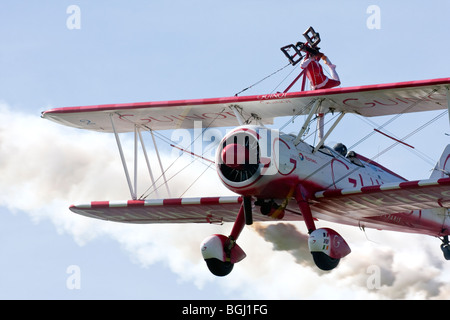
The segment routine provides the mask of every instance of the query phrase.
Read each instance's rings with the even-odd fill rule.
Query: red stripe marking
[[[130,200],[126,202],[129,207],[139,207],[144,206],[145,202],[141,200]]]
[[[380,131],[381,130],[375,129],[373,130],[395,141],[399,143],[401,143],[413,149],[415,149],[414,147],[404,142],[389,135]]]
[[[450,184],[450,178],[440,178],[442,179],[438,179],[438,183],[441,185],[446,185]]]
[[[219,204],[219,199],[221,198],[217,197],[209,197],[207,198],[201,198],[200,200],[200,204],[204,205]]]
[[[419,181],[406,181],[408,182],[403,182],[399,184],[400,188],[404,189],[407,188],[414,188],[419,186]]]
[[[163,201],[163,205],[180,205],[182,204],[182,200],[181,198],[178,198],[174,199],[164,199]]]
[[[98,207],[96,208],[103,207],[109,207],[109,201],[95,201],[91,202],[91,208]]]
[[[365,186],[361,188],[361,192],[366,193],[373,192],[377,192],[381,190],[381,185],[375,185],[373,186]]]

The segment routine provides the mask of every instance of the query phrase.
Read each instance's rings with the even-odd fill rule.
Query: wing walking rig
[[[321,220],[370,228],[425,234],[441,238],[444,257],[450,260],[450,248],[448,238],[450,231],[449,209],[450,205],[450,144],[446,147],[430,178],[417,181],[408,181],[377,163],[352,151],[347,153],[345,148],[329,148],[323,143],[345,114],[353,113],[365,117],[373,117],[436,110],[450,110],[450,78],[295,92],[288,92],[292,85],[283,93],[218,98],[56,108],[43,112],[41,117],[67,126],[94,131],[111,133],[115,135],[131,196],[129,201],[94,201],[89,203],[72,205],[69,210],[87,217],[126,223],[216,223],[235,222],[229,236],[213,235],[205,239],[201,245],[201,252],[211,272],[218,276],[226,276],[233,268],[234,264],[246,257],[245,253],[236,242],[245,226],[257,221],[304,221],[309,232],[309,247],[316,265],[323,270],[331,270],[351,251],[344,239],[335,231],[329,228],[316,228],[316,221]],[[150,173],[153,178],[141,134],[143,130],[153,133],[162,130],[193,129],[196,121],[202,121],[203,127],[235,127],[219,143],[214,162],[220,181],[237,196],[188,198],[144,199],[137,197],[137,148],[140,140]],[[279,117],[294,117],[305,114],[306,118],[296,135],[284,133],[265,127]],[[135,177],[131,179],[124,157],[119,134],[132,131],[135,138]],[[303,137],[310,120],[318,114],[319,143],[313,146],[304,141]],[[332,113],[338,116],[327,132],[323,130],[323,115]],[[317,35],[310,36],[317,46]]]

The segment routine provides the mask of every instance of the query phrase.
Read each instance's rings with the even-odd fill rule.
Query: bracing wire
[[[180,196],[180,198],[183,197],[184,194],[196,183],[207,170],[211,168],[212,163],[210,163],[206,169],[191,183]]]
[[[140,199],[145,199],[149,196],[164,184],[164,183],[158,186],[156,186],[156,184],[161,177],[181,158],[182,154],[180,154],[161,174],[155,181],[155,182],[150,185],[141,196]],[[201,133],[196,137],[195,136],[193,140],[191,143],[188,147],[188,148],[192,146],[197,140],[198,138],[202,137],[205,131],[216,121],[218,117],[225,109],[224,107],[211,122],[204,128],[203,128]],[[156,135],[154,130],[153,132],[157,137],[162,139],[170,144],[173,142],[171,140],[166,137],[160,134]],[[171,179],[176,175],[177,175],[195,161],[195,158],[194,160],[189,163],[189,164],[185,166],[169,179],[167,181]],[[153,188],[154,188],[154,190],[150,192],[148,191]]]
[[[420,131],[440,118],[448,112],[444,110],[444,112],[435,117],[423,125],[416,129],[406,136],[404,138],[400,139],[402,141],[410,137]],[[391,145],[378,153],[369,160],[369,164],[373,159],[375,159],[390,150],[394,147],[401,143],[400,142],[396,142]],[[356,171],[360,169],[359,168],[355,168],[355,169],[351,171],[334,182],[334,184],[338,183],[340,181],[345,178],[349,176]],[[331,185],[326,188],[327,189],[333,185]]]
[[[275,92],[275,91],[289,76],[296,70],[299,65],[297,65],[297,66],[293,68],[291,72],[286,75],[279,83],[271,92],[271,94]]]
[[[151,195],[157,189],[161,187],[164,183],[156,187],[154,191],[150,192],[148,191],[154,187],[161,177],[179,160],[182,155],[180,154],[164,171],[146,191],[142,194],[141,199],[144,199]],[[407,139],[446,114],[447,110],[440,114],[401,139],[400,141]],[[290,118],[284,125],[280,127],[280,131],[284,129],[289,123],[291,123],[306,110],[311,107],[315,100],[311,100],[311,101]],[[260,80],[237,93],[234,95],[236,96],[257,85],[288,67],[290,63],[277,70]],[[409,110],[415,106],[418,102],[412,104],[404,110],[393,117],[377,128],[380,130],[397,119]],[[194,185],[207,170],[211,168],[211,163],[206,168],[187,188],[181,195],[182,196]],[[352,145],[349,149],[352,149],[366,140],[376,132],[372,131]],[[369,162],[383,154],[400,143],[396,142],[370,159]],[[189,146],[190,148],[198,138],[202,136],[205,131],[210,127],[217,118],[217,116],[207,127],[202,130],[201,134],[194,138],[194,139]],[[153,131],[157,137],[167,143],[172,144],[171,140],[163,135]],[[169,181],[194,162],[196,160],[193,160],[170,177],[167,181]],[[294,69],[278,84],[272,92],[276,90],[292,73],[296,69]],[[428,156],[428,160],[425,159],[426,155],[423,153],[421,158],[429,163],[431,159]],[[353,171],[334,182],[336,183],[354,172]],[[321,169],[320,167],[319,169],[309,175],[306,179],[308,179]],[[430,95],[437,91],[433,90],[430,94]],[[313,133],[308,135],[308,137],[315,133],[317,130]],[[206,152],[205,150],[202,155]]]
[[[378,126],[378,130],[383,128],[397,119],[406,113],[411,109],[417,105],[421,101],[416,101],[406,108],[404,110],[388,120],[380,126]],[[418,132],[438,119],[444,115],[447,111],[447,110],[442,113],[425,124],[415,130],[411,133],[400,140],[403,140],[409,137]],[[376,132],[372,130],[372,132],[368,134],[360,139],[349,148],[349,150],[353,148],[361,143],[366,140]],[[328,162],[320,167],[305,178],[305,181],[309,179],[313,176],[331,163],[332,159]],[[393,147],[399,144],[397,141],[394,145],[372,157],[368,160],[370,164],[370,162],[377,157],[391,149]],[[359,170],[359,167],[348,173],[336,181],[331,185],[326,188],[327,189],[356,171]],[[430,96],[437,91],[434,89],[426,96]]]
[[[420,158],[425,162],[432,166],[434,166],[435,162],[435,160],[433,159],[425,153],[421,151],[416,148],[412,149],[411,148],[407,148],[405,149],[414,154]],[[378,125],[374,122],[368,118],[358,116],[357,118],[365,122],[370,126],[374,128],[378,128]],[[405,137],[401,139],[397,137],[391,132],[385,129],[383,130],[396,138],[402,140],[404,140],[408,137]],[[440,118],[447,113],[448,113],[448,111],[444,111],[444,112],[437,116],[437,118]]]
[[[421,126],[417,128],[407,135],[400,139],[398,140],[403,141],[409,138],[422,130],[442,117],[447,114],[448,110],[445,110],[445,111],[441,113],[427,122]],[[376,158],[380,156],[399,144],[401,142],[396,142],[391,145],[377,154],[372,158]],[[425,159],[421,157],[424,161],[426,161],[432,165],[434,165],[434,162],[426,160]]]
[[[246,88],[235,94],[235,96],[237,96],[243,92],[244,92],[249,89],[250,89],[259,84],[265,80],[271,77],[279,72],[280,72],[286,68],[290,65],[291,65],[289,62],[288,64],[281,68],[277,70],[260,80]]]
[[[164,171],[146,191],[141,195],[141,199],[145,199],[149,196],[164,184],[155,187],[156,184],[160,179],[175,163],[181,156],[181,153]],[[234,95],[237,96],[249,89],[250,89],[271,77],[287,68],[291,64],[289,63],[275,71],[253,84],[249,86]],[[211,169],[211,163],[207,167],[193,182],[182,194],[183,195],[188,191],[197,180],[209,169]],[[152,131],[156,136],[170,145],[172,142],[168,138],[163,135],[156,133],[158,132]],[[205,130],[208,129],[217,118],[217,117],[207,127],[203,129],[202,133],[197,137],[192,142],[189,147],[191,147],[196,140],[201,136],[202,136]],[[177,175],[195,161],[194,160],[177,172],[174,176],[170,177],[167,181],[171,180],[175,175]],[[296,69],[294,68],[278,85],[273,91],[281,85],[281,83],[285,81],[292,73]],[[155,189],[151,192],[148,191],[153,188]],[[206,152],[206,149],[202,155]],[[308,106],[304,107],[307,108]]]
[[[446,114],[448,111],[446,110],[430,120],[421,126],[417,128],[407,135],[399,140],[402,141],[414,135],[433,123]],[[401,143],[399,142],[394,142],[394,143],[390,145],[390,146],[379,152],[374,156],[369,159],[368,163],[369,163],[378,157],[392,149],[394,147]],[[359,168],[355,168],[355,169],[351,171],[334,182],[334,184],[335,184],[343,179],[347,177],[356,171],[360,169]],[[331,185],[326,188],[327,189],[333,185]],[[432,166],[435,163],[431,163]]]

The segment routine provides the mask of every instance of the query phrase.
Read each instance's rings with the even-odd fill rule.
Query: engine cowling
[[[245,184],[250,183],[259,176],[260,158],[260,152],[258,139],[258,135],[255,130],[248,130],[245,128],[240,128],[237,130],[233,131],[222,140],[216,154],[216,160],[217,170],[220,177],[227,187],[240,187]]]
[[[239,127],[227,134],[220,143],[216,153],[216,167],[219,177],[225,186],[234,192],[244,195],[254,195],[257,191],[259,187],[270,182],[263,177],[277,174],[277,168],[274,156],[277,150],[273,150],[278,146],[279,135],[278,131],[263,127],[250,125]]]

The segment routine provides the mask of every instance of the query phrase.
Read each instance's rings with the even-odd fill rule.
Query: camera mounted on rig
[[[281,50],[289,60],[293,66],[300,62],[304,58],[302,52],[310,53],[308,54],[315,55],[320,54],[319,50],[321,49],[317,46],[321,41],[319,33],[315,32],[314,27],[309,27],[303,34],[307,42],[306,43],[302,42],[297,42],[294,46],[294,44],[287,45],[281,48]],[[291,50],[289,49],[293,49],[293,53]]]

